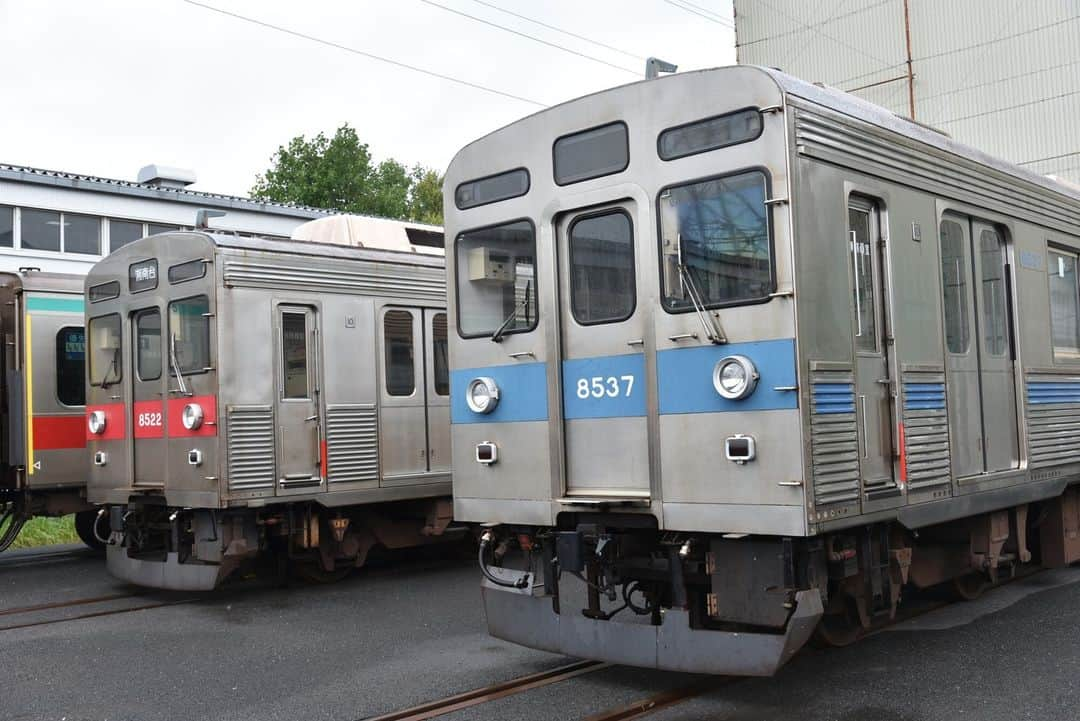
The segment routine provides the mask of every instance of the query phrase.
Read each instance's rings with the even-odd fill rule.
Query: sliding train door
[[[325,490],[323,475],[323,435],[320,415],[317,318],[315,309],[307,306],[279,305],[277,311],[277,326],[279,361],[276,403],[278,488],[277,496]]]

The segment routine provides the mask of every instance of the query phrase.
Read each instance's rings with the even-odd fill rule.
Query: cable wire
[[[1013,105],[980,112],[958,117],[940,120],[935,120],[935,124],[941,124],[952,123],[986,116],[1037,105],[1072,96],[1080,95],[1080,90],[1076,90]]]
[[[438,3],[433,0],[419,0],[426,4],[482,24],[490,26],[504,31],[571,54],[633,75],[641,78],[642,73],[636,70],[592,56],[511,28]]]
[[[306,40],[415,72],[496,95],[545,108],[550,105],[533,99],[507,92],[396,60],[320,38],[284,27],[192,0],[180,0],[187,4]]]
[[[626,56],[643,62],[648,59],[644,56],[638,55],[564,29],[501,7],[484,0],[471,0],[474,2],[481,5],[540,26],[621,54]]]
[[[719,18],[719,16],[715,17],[683,5],[672,0],[664,0],[664,2],[675,7],[698,16],[715,23],[729,28],[734,30],[734,24]]]
[[[1080,150],[1076,151],[1040,158],[1015,163],[1021,166],[1041,162],[1066,158],[1076,156],[1080,156]]]

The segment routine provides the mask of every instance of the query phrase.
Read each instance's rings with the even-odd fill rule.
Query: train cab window
[[[767,300],[773,289],[772,251],[766,201],[767,193],[766,175],[759,171],[752,171],[668,188],[661,192],[658,203],[661,230],[660,242],[663,306],[670,312],[693,311],[699,299],[702,306],[708,308]]]
[[[156,307],[138,312],[135,316],[136,342],[136,367],[138,378],[143,381],[157,380],[161,377],[162,361],[161,322],[160,312]]]
[[[442,396],[449,396],[448,334],[446,313],[436,313],[432,319],[432,345],[434,380],[434,389],[436,394]]]
[[[88,328],[89,340],[89,374],[90,385],[105,388],[119,382],[122,378],[122,350],[121,319],[118,314],[110,314],[90,319]]]
[[[1055,361],[1080,361],[1080,287],[1077,275],[1077,255],[1051,249],[1048,253],[1048,267],[1052,338]]]
[[[171,284],[176,284],[204,277],[206,272],[206,262],[201,259],[197,259],[168,267],[168,279]]]
[[[281,317],[282,337],[283,399],[308,399],[308,362],[306,313],[301,312],[283,312]]]
[[[458,310],[458,329],[461,336],[466,338],[487,336],[497,339],[505,335],[530,331],[537,326],[537,299],[535,260],[536,252],[535,231],[529,221],[518,221],[497,226],[465,232],[458,236],[455,251],[456,283]]]
[[[92,286],[88,290],[88,298],[91,303],[95,303],[119,297],[120,291],[120,285],[118,281],[109,281]]]
[[[943,220],[940,227],[941,243],[941,265],[946,344],[948,351],[955,354],[963,354],[968,351],[970,336],[969,320],[967,310],[967,277],[966,242],[964,229],[960,224],[950,220]]]
[[[525,195],[530,187],[530,177],[528,171],[522,168],[463,183],[458,186],[455,191],[455,204],[458,209],[467,209]]]
[[[672,160],[753,140],[760,136],[762,129],[761,113],[754,107],[719,116],[704,119],[663,131],[658,138],[658,154],[662,160]]]
[[[634,274],[634,247],[632,222],[628,214],[620,210],[577,219],[571,225],[569,234],[570,288],[571,310],[576,321],[583,325],[621,321],[631,316],[635,308],[636,292]]]
[[[983,229],[979,240],[982,319],[981,333],[985,352],[991,356],[1004,357],[1008,349],[1008,327],[1005,280],[1005,243],[1000,233],[993,230]]]
[[[560,186],[621,172],[628,167],[629,161],[628,129],[625,123],[617,122],[564,136],[556,140],[553,147],[554,181]]]
[[[85,332],[83,327],[62,327],[56,335],[56,386],[57,398],[63,406],[85,406]]]
[[[209,369],[210,361],[209,302],[207,296],[203,295],[172,302],[169,306],[169,347],[172,358],[170,366],[176,365],[183,374],[199,373]]]
[[[390,310],[385,313],[383,322],[385,365],[385,380],[387,394],[391,396],[411,396],[415,389],[415,369],[413,339],[413,313],[402,310]]]

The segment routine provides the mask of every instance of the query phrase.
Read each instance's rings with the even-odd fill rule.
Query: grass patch
[[[34,547],[58,544],[76,543],[81,542],[74,528],[74,514],[61,517],[36,517],[29,520],[25,525],[11,547],[13,549]]]

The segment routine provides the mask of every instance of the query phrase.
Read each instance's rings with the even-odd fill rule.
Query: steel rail
[[[563,681],[610,667],[609,663],[594,661],[578,661],[560,667],[480,688],[390,713],[368,718],[364,721],[422,721],[460,710]]]
[[[144,595],[141,593],[120,593],[109,595],[87,598],[18,607],[0,610],[0,616],[4,616],[70,607],[99,603]]]
[[[187,598],[176,600],[150,603],[136,606],[98,611],[74,616],[0,626],[0,632],[8,631],[82,620],[139,611],[191,603],[201,599],[195,598]]]
[[[584,721],[626,721],[639,718],[697,696],[732,684],[741,680],[741,677],[718,676],[706,678],[695,683],[657,693],[624,706],[588,716]]]

